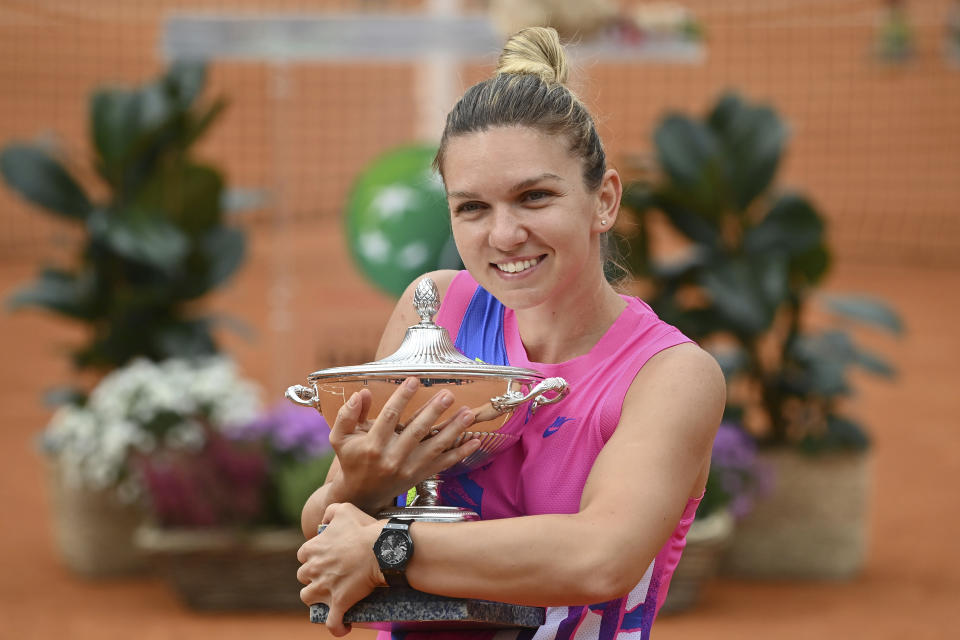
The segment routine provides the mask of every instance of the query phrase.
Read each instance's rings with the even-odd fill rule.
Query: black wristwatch
[[[412,519],[391,518],[385,525],[373,547],[373,550],[382,573],[389,586],[394,587],[408,587],[409,584],[405,576],[405,571],[408,564],[413,555],[414,547],[412,538],[409,531]]]

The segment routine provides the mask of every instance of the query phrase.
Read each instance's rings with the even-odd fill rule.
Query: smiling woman
[[[448,391],[440,392],[397,434],[397,417],[420,386],[415,378],[400,386],[377,417],[370,415],[371,394],[361,390],[346,403],[332,426],[331,443],[338,455],[326,483],[307,501],[301,521],[308,540],[299,551],[303,601],[329,603],[327,625],[336,636],[347,632],[343,612],[379,585],[405,583],[424,592],[547,607],[546,623],[526,638],[648,638],[706,484],[712,443],[724,404],[724,381],[715,361],[674,328],[661,321],[643,301],[616,293],[603,274],[603,236],[615,221],[622,191],[618,172],[609,168],[590,113],[567,87],[564,52],[553,29],[533,28],[520,31],[506,44],[496,75],[468,89],[449,115],[435,163],[446,185],[453,235],[467,270],[431,272],[444,298],[435,322],[447,328],[460,352],[486,363],[524,367],[567,380],[572,391],[565,401],[529,415],[514,414],[521,441],[487,465],[466,474],[447,477],[441,488],[443,503],[473,508],[482,520],[455,524],[380,522],[371,515],[403,489],[473,453],[477,441],[467,440],[457,448],[439,447],[469,428],[475,418],[465,407],[433,437],[419,442],[403,434],[429,426],[457,400]],[[412,286],[402,297],[382,336],[378,358],[393,352],[412,323]],[[403,535],[407,551],[399,564],[370,551],[386,535]]]

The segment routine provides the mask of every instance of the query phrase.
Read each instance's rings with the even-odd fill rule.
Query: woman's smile
[[[492,263],[495,268],[501,273],[503,277],[521,277],[527,275],[545,259],[546,254],[530,258],[515,258],[508,261],[503,261]]]

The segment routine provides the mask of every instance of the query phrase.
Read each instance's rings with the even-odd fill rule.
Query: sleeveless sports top
[[[571,393],[560,403],[541,407],[534,416],[519,410],[509,420],[525,423],[510,431],[520,432],[520,440],[483,467],[462,475],[445,477],[440,489],[443,503],[471,508],[484,519],[578,512],[585,482],[596,457],[618,424],[625,394],[643,364],[659,351],[691,340],[663,321],[640,299],[623,296],[627,307],[589,353],[562,363],[539,363],[528,360],[513,312],[481,287],[466,270],[456,274],[442,302],[435,322],[448,330],[458,349],[469,357],[491,364],[532,368],[548,376],[562,376],[571,385]],[[536,630],[520,631],[394,632],[394,638],[435,640],[466,637],[505,640],[647,639],[656,614],[665,599],[670,579],[680,557],[700,499],[689,499],[676,529],[650,565],[640,582],[628,595],[608,602],[579,606],[548,607],[545,624]]]

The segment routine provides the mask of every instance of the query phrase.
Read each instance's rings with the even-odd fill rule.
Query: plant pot
[[[757,504],[751,512],[737,523],[735,535],[723,560],[721,572],[735,577],[803,579],[848,579],[858,574],[865,561],[868,537],[868,503],[871,475],[871,457],[869,453],[831,453],[813,456],[790,450],[759,451],[759,459],[772,468],[774,483],[772,493]]]
[[[130,575],[145,571],[148,566],[147,559],[134,543],[134,533],[143,520],[142,512],[137,506],[120,503],[112,489],[96,490],[73,486],[65,481],[60,465],[54,460],[49,460],[48,473],[52,511],[51,516],[56,544],[65,564],[73,571],[85,577],[98,578]]]
[[[677,613],[693,607],[699,600],[703,585],[717,574],[722,556],[730,541],[734,530],[734,519],[727,510],[720,510],[702,518],[698,517],[691,526],[686,537],[686,546],[671,579],[668,594],[660,610],[661,614]]]
[[[295,575],[300,565],[295,554],[304,541],[301,531],[294,529],[268,529],[248,531],[228,529],[168,529],[145,525],[136,532],[136,543],[152,560],[157,569],[189,607],[198,610],[288,610],[306,608],[299,597],[301,586]]]

